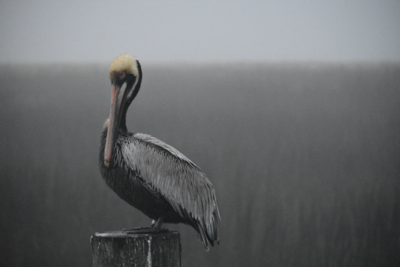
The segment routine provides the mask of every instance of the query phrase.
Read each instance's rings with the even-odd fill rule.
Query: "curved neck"
[[[126,114],[128,109],[130,105],[137,95],[140,89],[142,80],[142,71],[141,66],[138,60],[136,60],[138,70],[138,74],[136,78],[129,81],[127,85],[127,88],[133,87],[133,89],[127,96],[127,100],[125,105],[121,111],[122,112],[121,116],[121,120],[119,128],[122,132],[127,132],[126,119]]]

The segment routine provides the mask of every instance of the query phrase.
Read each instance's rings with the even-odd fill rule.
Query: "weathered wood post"
[[[94,267],[117,266],[136,266],[159,267],[163,266],[170,267],[181,267],[181,251],[180,236],[178,232],[173,232],[165,230],[158,233],[140,234],[128,234],[123,231],[113,231],[101,233],[95,233],[90,239],[92,250]]]

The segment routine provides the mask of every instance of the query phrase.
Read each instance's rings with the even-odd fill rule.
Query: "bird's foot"
[[[162,229],[161,226],[164,220],[164,217],[162,216],[157,219],[158,220],[153,220],[150,227],[139,227],[127,230],[124,229],[124,231],[128,234],[134,234],[153,233],[165,232],[169,231],[166,229]]]
[[[169,230],[165,229],[159,229],[149,226],[151,227],[137,227],[130,229],[124,229],[122,230],[128,234],[140,234],[153,233],[166,232]]]

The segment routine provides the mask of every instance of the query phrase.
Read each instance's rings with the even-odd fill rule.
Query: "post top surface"
[[[161,231],[157,233],[150,232],[148,233],[126,233],[128,232],[123,230],[109,231],[101,232],[97,232],[92,236],[96,237],[100,237],[107,238],[107,237],[112,238],[129,238],[146,237],[150,236],[169,235],[179,235],[179,233],[175,231],[170,231],[166,229],[161,229]]]

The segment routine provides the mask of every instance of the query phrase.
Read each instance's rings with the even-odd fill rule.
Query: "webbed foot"
[[[164,217],[159,217],[156,222],[153,221],[150,227],[137,227],[130,229],[122,229],[128,234],[138,234],[153,233],[157,233],[161,231],[169,231],[166,229],[161,229],[161,226],[164,220]]]

